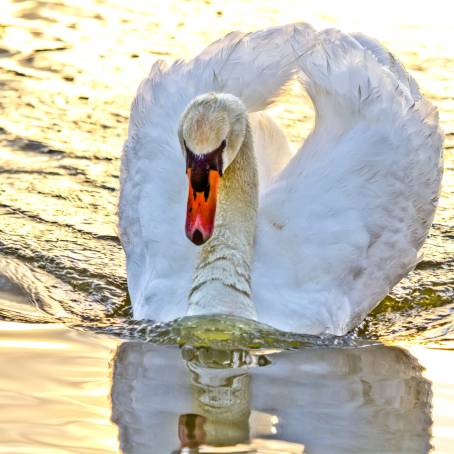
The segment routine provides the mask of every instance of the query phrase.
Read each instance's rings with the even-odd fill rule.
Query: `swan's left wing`
[[[314,129],[300,150],[281,173],[262,198],[259,216],[253,282],[253,290],[259,319],[284,329],[317,334],[329,332],[341,335],[362,319],[417,262],[419,250],[431,224],[437,201],[441,176],[441,138],[436,110],[420,94],[415,82],[389,53],[376,42],[362,36],[357,39],[334,30],[327,30],[317,34],[313,48],[301,47],[303,38],[294,40],[295,51],[299,54],[303,82],[315,106],[317,120]]]
[[[126,253],[129,290],[136,318],[152,318],[156,320],[169,320],[185,314],[188,294],[197,248],[187,240],[184,234],[184,219],[187,193],[184,161],[178,140],[177,131],[181,114],[190,101],[197,95],[211,91],[230,93],[241,98],[250,112],[262,110],[268,105],[292,76],[296,68],[295,57],[290,41],[295,29],[293,25],[269,29],[249,34],[235,32],[212,44],[193,60],[188,62],[178,61],[168,68],[162,61],[155,63],[148,78],[142,82],[132,105],[128,136],[123,150],[119,212],[120,237]]]

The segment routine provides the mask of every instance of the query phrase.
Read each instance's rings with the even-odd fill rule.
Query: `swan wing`
[[[298,55],[302,81],[314,105],[316,113],[316,122],[313,130],[300,149],[261,198],[253,279],[253,287],[259,319],[284,329],[317,334],[326,332],[342,335],[362,319],[418,261],[418,253],[430,228],[437,202],[442,171],[441,158],[442,135],[438,127],[438,116],[435,109],[420,93],[416,83],[397,60],[377,42],[361,35],[350,36],[335,30],[326,30],[316,34],[310,48],[303,42],[307,35],[293,37],[293,46]]]
[[[169,320],[185,314],[189,289],[195,263],[196,247],[185,238],[184,227],[186,208],[187,186],[184,161],[177,134],[180,117],[188,104],[195,96],[211,91],[230,93],[242,99],[250,112],[264,110],[295,72],[296,62],[290,39],[295,31],[295,25],[286,25],[248,34],[233,32],[206,48],[199,56],[188,62],[178,61],[169,67],[162,61],[155,62],[149,75],[140,85],[131,109],[128,136],[123,152],[120,184],[119,219],[120,238],[126,253],[128,284],[135,317],[159,320]]]
[[[253,136],[254,146],[257,161],[259,180],[259,187],[260,193],[265,192],[272,182],[275,177],[286,165],[294,154],[291,149],[289,142],[285,133],[273,119],[270,115],[263,111],[249,114],[249,120]]]

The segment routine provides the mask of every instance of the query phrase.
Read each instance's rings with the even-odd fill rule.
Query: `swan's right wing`
[[[251,112],[262,110],[270,103],[296,71],[296,61],[290,41],[296,27],[288,25],[248,34],[234,32],[211,45],[192,61],[186,62],[178,61],[168,68],[161,60],[154,65],[148,78],[141,83],[132,106],[127,140],[125,144],[122,160],[119,212],[120,237],[126,253],[129,290],[136,318],[152,318],[156,320],[169,320],[185,314],[197,247],[185,238],[184,229],[187,191],[184,159],[181,151],[177,133],[180,117],[188,104],[195,96],[212,91],[230,93],[240,98]]]
[[[417,262],[419,250],[431,224],[437,201],[441,177],[441,150],[442,136],[438,128],[438,113],[420,94],[415,82],[395,59],[376,42],[362,37],[356,39],[334,30],[327,30],[317,34],[313,48],[301,47],[301,38],[294,41],[295,50],[299,55],[303,82],[314,104],[317,118],[315,128],[302,147],[262,198],[259,219],[253,285],[259,319],[281,328],[318,334],[324,332],[342,334],[362,319]]]

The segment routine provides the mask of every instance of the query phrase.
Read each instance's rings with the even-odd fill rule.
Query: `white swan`
[[[347,35],[335,30],[316,32],[309,26],[300,24],[273,28],[250,34],[232,33],[208,47],[198,57],[187,63],[179,61],[167,68],[162,61],[157,62],[139,88],[131,110],[129,133],[123,154],[119,211],[121,240],[126,253],[128,281],[134,317],[166,321],[185,315],[225,313],[254,318],[284,330],[316,334],[327,333],[344,334],[363,318],[418,261],[418,253],[428,233],[436,207],[442,171],[441,152],[442,139],[436,110],[420,93],[416,83],[397,60],[377,42],[361,35]],[[297,72],[316,109],[315,127],[293,159],[285,135],[262,111]]]

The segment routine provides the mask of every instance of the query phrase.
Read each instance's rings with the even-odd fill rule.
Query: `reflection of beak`
[[[218,171],[214,170],[208,170],[208,177],[207,184],[203,191],[197,192],[192,183],[192,169],[188,167],[187,172],[189,183],[189,190],[187,207],[186,228],[186,235],[194,244],[199,245],[203,244],[212,236],[214,228],[218,188],[220,175]]]
[[[206,439],[205,424],[207,420],[204,416],[196,414],[183,414],[185,415],[180,415],[178,423],[178,435],[181,443],[181,447],[197,448],[201,445],[206,443]]]

